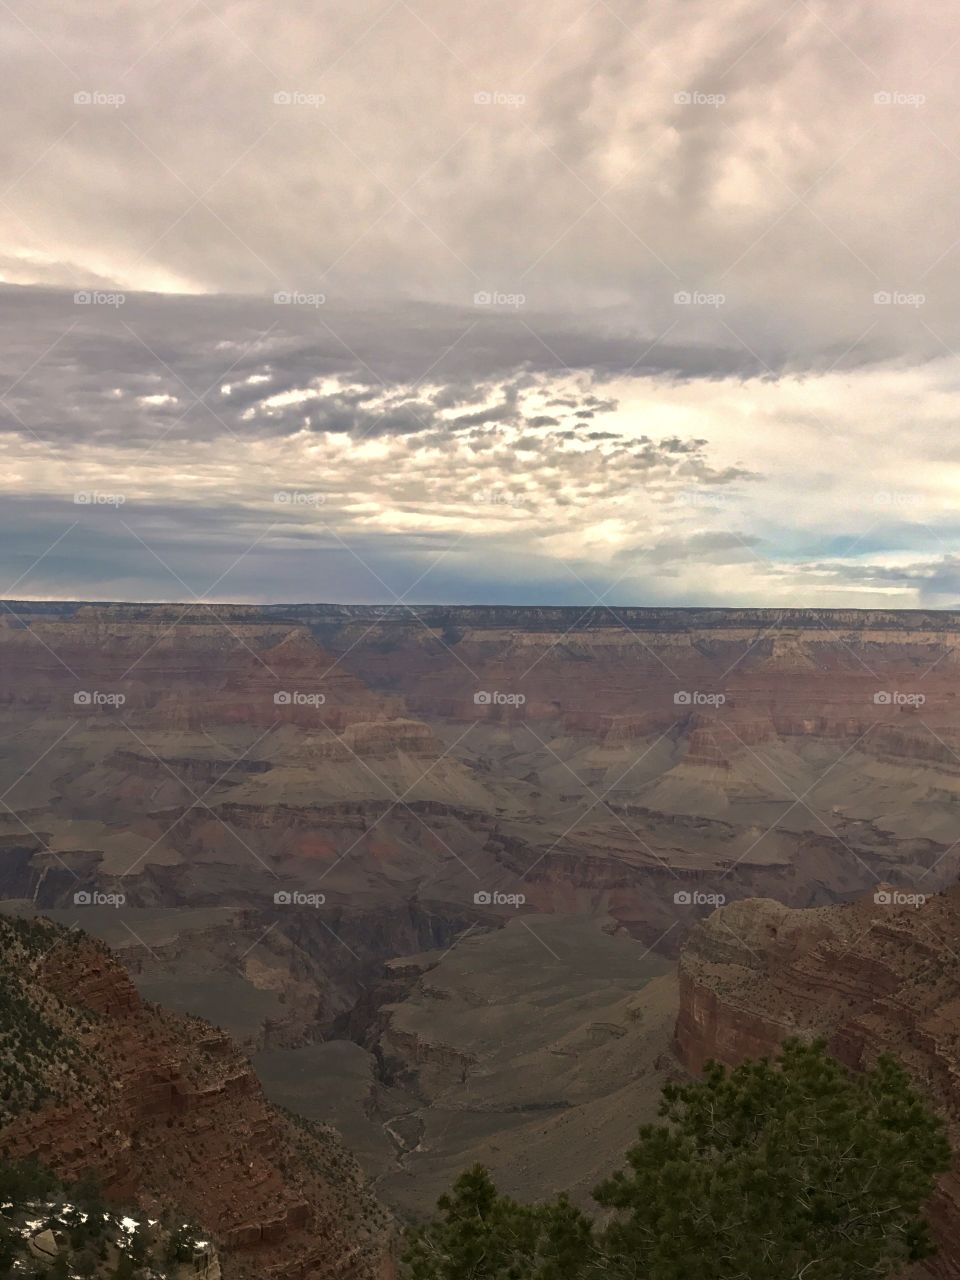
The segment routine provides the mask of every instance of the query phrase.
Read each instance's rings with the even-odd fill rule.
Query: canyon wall
[[[197,1019],[170,1014],[141,1000],[125,969],[107,949],[81,933],[64,931],[46,922],[0,921],[0,993],[6,1013],[0,1068],[5,1080],[0,1109],[0,1153],[13,1160],[36,1158],[67,1182],[93,1175],[110,1201],[137,1205],[155,1216],[184,1215],[214,1236],[234,1276],[283,1280],[388,1280],[393,1273],[393,1229],[389,1218],[366,1189],[355,1164],[332,1131],[291,1121],[269,1105],[249,1064],[224,1033]],[[15,1059],[8,1055],[11,1037],[20,1047]]]
[[[892,886],[880,884],[872,896],[853,904],[813,910],[792,910],[770,900],[743,901],[719,909],[690,934],[680,960],[680,1007],[675,1030],[675,1047],[682,1064],[697,1073],[710,1058],[732,1066],[750,1057],[773,1056],[785,1037],[825,1037],[829,1051],[853,1070],[870,1066],[882,1052],[895,1055],[947,1120],[955,1152],[960,1150],[960,886],[918,903],[910,902]],[[960,1172],[955,1169],[941,1179],[930,1214],[941,1252],[915,1274],[945,1280],[960,1278]]]

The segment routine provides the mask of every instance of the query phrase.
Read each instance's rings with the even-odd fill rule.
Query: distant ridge
[[[913,609],[909,610],[852,609],[623,606],[618,605],[562,606],[407,604],[368,605],[310,602],[271,604],[96,601],[35,601],[10,599],[0,601],[10,619],[15,614],[74,617],[82,610],[95,609],[99,614],[126,620],[179,617],[195,622],[217,618],[280,621],[311,625],[356,621],[422,624],[439,627],[460,623],[475,627],[519,627],[529,630],[621,628],[625,626],[642,630],[677,630],[747,628],[754,627],[793,630],[852,627],[873,630],[901,629],[960,632],[960,610]]]

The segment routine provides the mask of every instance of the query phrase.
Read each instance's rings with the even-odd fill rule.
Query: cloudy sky
[[[259,0],[60,4],[9,0],[0,13],[5,65],[0,203],[0,595],[10,598],[405,601],[943,607],[960,606],[957,418],[960,405],[960,134],[957,129],[960,14],[943,0],[908,9],[893,0],[730,0],[574,0],[358,0],[277,10]]]

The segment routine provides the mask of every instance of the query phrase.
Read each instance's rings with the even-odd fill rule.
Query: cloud
[[[0,566],[11,591],[36,595],[186,597],[217,583],[217,598],[273,599],[306,594],[364,600],[400,595],[440,558],[446,569],[423,586],[430,599],[441,580],[459,599],[472,582],[485,592],[508,591],[515,565],[570,591],[560,560],[583,555],[615,563],[616,553],[664,529],[663,516],[651,527],[649,505],[698,483],[719,488],[751,480],[749,468],[712,461],[704,437],[642,434],[627,421],[610,430],[583,430],[580,411],[611,419],[620,412],[620,395],[593,388],[610,380],[619,347],[607,352],[606,368],[590,367],[585,355],[603,351],[603,340],[586,334],[579,367],[559,366],[542,342],[519,349],[511,319],[487,320],[479,349],[462,340],[451,372],[430,355],[437,340],[449,346],[461,316],[444,308],[422,308],[421,346],[397,345],[393,312],[333,313],[323,323],[262,325],[257,303],[129,297],[109,315],[90,312],[54,291],[6,293],[0,324],[8,334],[0,450],[5,536]]]
[[[333,309],[322,323],[247,299],[129,297],[106,315],[51,290],[6,290],[0,310],[6,395],[0,394],[0,567],[9,595],[185,599],[215,584],[215,598],[389,600],[416,583],[419,600],[548,600],[585,604],[609,589],[620,602],[891,605],[952,604],[958,595],[952,553],[957,537],[955,414],[960,361],[949,356],[912,367],[896,362],[815,374],[752,377],[734,361],[725,375],[715,352],[676,348],[656,369],[632,368],[621,339],[544,316],[538,342],[511,316],[485,317],[478,342],[463,311],[423,304],[412,329],[392,307]],[[565,340],[579,347],[580,360],[568,366],[549,353]],[[584,405],[598,416],[584,424]]]
[[[279,24],[265,6],[193,7],[180,13],[94,1],[69,19],[52,0],[37,0],[13,28],[16,54],[4,83],[4,170],[10,181],[0,215],[0,269],[11,282],[270,296],[277,291],[352,301],[418,299],[465,309],[482,296],[518,315],[606,313],[608,333],[732,350],[759,366],[821,367],[908,352],[927,357],[959,342],[954,129],[956,94],[949,50],[956,16],[945,0],[929,0],[919,15],[890,0],[788,5],[776,0],[737,0],[731,9],[705,0],[670,0],[658,6],[558,4],[547,23],[539,0],[453,8],[442,0],[391,6],[364,0],[345,8],[328,0]],[[395,346],[420,341],[414,307]],[[926,299],[874,303],[875,293]]]
[[[319,315],[252,299],[192,298],[126,294],[118,305],[75,303],[73,293],[25,288],[0,289],[0,333],[5,391],[0,407],[0,430],[28,429],[39,439],[59,444],[70,438],[112,439],[139,448],[160,436],[171,439],[224,434],[242,438],[265,431],[283,434],[305,429],[358,435],[413,434],[442,424],[457,429],[492,423],[517,424],[528,406],[532,426],[613,413],[617,397],[595,395],[592,385],[625,374],[654,373],[667,377],[711,377],[757,370],[735,350],[662,345],[638,360],[638,339],[608,334],[550,315],[531,315],[522,322],[510,315],[476,316],[472,311],[435,305],[329,306]],[[564,377],[571,388],[581,374],[581,385],[552,408],[572,413],[547,412],[549,398],[536,398],[537,389]]]
[[[956,417],[960,340],[952,9],[936,0],[909,14],[891,0],[790,4],[775,0],[668,0],[655,7],[559,0],[548,21],[535,0],[452,6],[442,1],[320,3],[279,23],[265,6],[188,7],[177,12],[93,1],[76,14],[39,0],[11,26],[15,54],[3,85],[5,194],[0,210],[0,571],[19,594],[182,599],[215,583],[216,598],[387,600],[416,584],[418,599],[592,602],[592,593],[656,603],[909,605],[956,601]]]

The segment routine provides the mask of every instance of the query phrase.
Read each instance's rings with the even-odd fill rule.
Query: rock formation
[[[947,1119],[955,1151],[960,1152],[960,886],[925,899],[881,883],[871,896],[855,903],[813,910],[791,910],[771,900],[743,901],[720,908],[689,935],[680,960],[680,1005],[675,1034],[676,1051],[685,1067],[697,1073],[709,1058],[733,1065],[749,1057],[772,1056],[783,1039],[792,1036],[825,1038],[831,1053],[853,1069],[869,1066],[881,1052],[895,1054]],[[941,1252],[917,1274],[942,1280],[960,1278],[960,1170],[943,1176],[931,1210]]]
[[[391,1221],[366,1189],[356,1166],[333,1131],[285,1116],[267,1104],[253,1071],[226,1035],[198,1019],[171,1014],[142,1000],[121,964],[100,942],[42,921],[0,921],[0,997],[6,1014],[0,1052],[0,1153],[12,1161],[35,1157],[65,1183],[93,1176],[108,1198],[125,1205],[136,1204],[154,1216],[181,1213],[213,1234],[234,1276],[325,1280],[388,1280],[393,1274]]]

